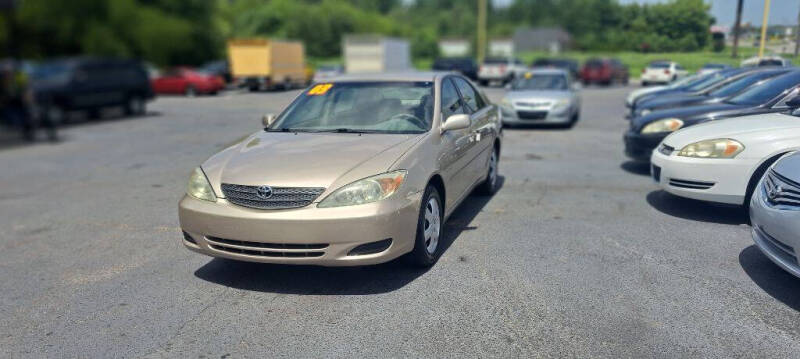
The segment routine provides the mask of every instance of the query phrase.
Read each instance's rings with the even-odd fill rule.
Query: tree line
[[[197,64],[224,57],[226,39],[234,37],[264,36],[303,40],[308,55],[317,58],[339,57],[342,35],[350,33],[374,33],[409,38],[413,57],[430,58],[437,56],[439,39],[445,37],[465,38],[474,41],[476,30],[477,0],[126,0],[19,0],[17,8],[0,16],[0,50],[5,58],[11,51],[32,59],[81,54],[109,55],[141,58],[158,65]],[[674,0],[659,4],[621,4],[616,0],[513,0],[510,5],[503,7],[489,6],[488,31],[491,37],[509,37],[517,27],[560,26],[572,34],[575,48],[581,50],[629,50],[646,52],[673,51],[693,51],[705,48],[710,42],[709,27],[714,21],[704,0]]]

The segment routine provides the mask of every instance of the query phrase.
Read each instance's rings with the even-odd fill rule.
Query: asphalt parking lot
[[[256,94],[234,93],[198,98],[164,97],[150,104],[148,117],[119,119],[112,112],[103,121],[73,124],[64,129],[62,143],[0,146],[0,357],[14,357],[646,357],[796,357],[800,350],[800,281],[782,271],[754,248],[744,211],[682,199],[660,192],[649,178],[647,167],[626,162],[621,137],[625,128],[623,98],[632,88],[584,89],[581,121],[572,129],[507,129],[500,164],[503,188],[493,197],[472,197],[447,222],[446,251],[436,266],[424,272],[395,262],[372,267],[332,268],[265,265],[210,259],[182,248],[176,208],[191,170],[215,152],[260,127],[260,115],[281,110],[297,92]],[[490,97],[499,100],[503,90],[489,89]]]

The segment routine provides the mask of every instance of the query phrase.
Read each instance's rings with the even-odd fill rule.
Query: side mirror
[[[266,128],[270,126],[276,119],[277,118],[276,115],[272,114],[267,114],[262,117],[262,124],[264,128]]]
[[[800,95],[798,95],[796,96],[785,103],[786,106],[791,108],[795,110],[800,109]]]
[[[441,133],[448,131],[463,129],[468,128],[471,124],[469,115],[465,114],[455,114],[457,115],[452,115],[446,119],[444,123],[441,127]]]

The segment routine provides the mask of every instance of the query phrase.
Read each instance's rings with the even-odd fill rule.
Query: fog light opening
[[[197,245],[197,243],[187,232],[183,231],[183,234],[184,240],[190,243]]]
[[[371,254],[379,253],[384,251],[390,247],[392,242],[392,238],[388,238],[380,241],[372,242],[360,245],[354,248],[348,252],[348,256],[366,255]]]

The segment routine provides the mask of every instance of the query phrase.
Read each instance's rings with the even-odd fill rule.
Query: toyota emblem
[[[260,186],[257,188],[256,195],[261,199],[266,199],[270,198],[273,194],[273,189],[269,186]]]
[[[783,190],[784,189],[780,186],[777,186],[773,188],[768,192],[768,197],[770,200],[774,200],[780,195]]]

